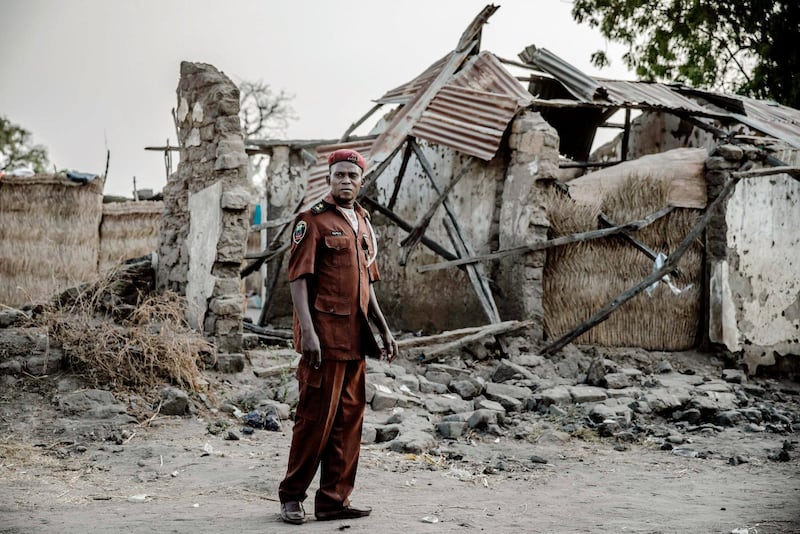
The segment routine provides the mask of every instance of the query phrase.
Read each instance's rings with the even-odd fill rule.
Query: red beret
[[[340,149],[330,153],[327,159],[329,167],[338,162],[345,161],[356,164],[365,172],[367,166],[365,158],[358,152],[350,149]]]

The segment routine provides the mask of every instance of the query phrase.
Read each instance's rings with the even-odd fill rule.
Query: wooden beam
[[[424,273],[461,265],[476,263],[482,261],[499,259],[504,257],[542,250],[574,243],[607,237],[626,231],[637,231],[651,224],[674,210],[673,206],[668,206],[642,219],[629,222],[615,227],[584,232],[564,236],[539,243],[525,245],[491,253],[473,256],[468,258],[462,258],[445,262],[417,267],[417,272]]]
[[[622,138],[621,143],[621,160],[626,162],[628,154],[631,124],[631,112],[630,108],[625,108],[625,116],[624,129]]]
[[[623,162],[621,161],[611,161],[607,162],[567,162],[559,164],[559,168],[591,168],[595,167],[600,168],[613,166]]]
[[[391,210],[381,205],[375,200],[368,196],[364,196],[361,200],[364,204],[386,217],[402,229],[408,232],[412,229],[412,225],[401,218]],[[453,260],[459,258],[453,254],[436,242],[428,238],[423,236],[420,242],[436,254],[447,260]]]
[[[399,189],[405,174],[412,150],[410,144],[406,142],[402,161],[400,169],[396,178],[392,194],[386,208],[393,210],[399,191]]]
[[[485,325],[474,327],[468,327],[451,331],[447,331],[428,336],[414,337],[397,340],[398,348],[402,350],[409,350],[417,347],[432,346],[452,341],[456,338],[460,338],[469,335],[484,331],[488,327]],[[512,320],[502,322],[492,326],[501,329],[507,327],[514,328],[518,327],[519,321]]]
[[[501,322],[500,314],[495,302],[484,271],[483,266],[479,264],[466,269],[467,275],[476,291],[476,295],[490,322],[494,324]],[[443,223],[454,246],[460,257],[465,257],[471,255],[468,248],[458,235],[453,224],[449,219],[445,218]]]
[[[489,325],[474,333],[455,340],[432,348],[416,358],[410,358],[422,363],[428,363],[437,359],[444,354],[484,338],[491,335],[497,335],[525,328],[533,324],[532,320],[514,321],[501,322]]]
[[[369,190],[388,166],[399,151],[403,144],[399,144],[390,155],[377,166],[369,171],[364,177],[364,183],[359,194],[359,197],[366,195]]]
[[[440,205],[445,202],[446,198],[455,186],[467,173],[468,168],[464,167],[459,174],[451,179],[444,191],[442,191],[433,203],[415,226],[400,243],[402,250],[400,256],[400,265],[405,265],[408,257],[410,253],[423,236]]]
[[[341,143],[348,141],[351,133],[368,119],[372,115],[382,107],[382,103],[377,103],[379,104],[374,105],[371,109],[358,120],[349,126],[347,130],[343,134],[340,138],[338,142]]]
[[[292,215],[278,219],[267,221],[264,223],[253,225],[249,228],[249,232],[253,233],[268,229],[279,227],[287,224],[291,222],[296,218],[296,214],[292,214]]]
[[[494,323],[499,322],[500,319],[494,299],[483,272],[470,263],[467,267],[467,272],[479,299],[489,320]],[[470,256],[474,256],[474,251],[466,240],[454,212],[447,201],[443,200],[442,204],[451,223],[454,236],[453,242],[457,252],[464,251]],[[409,137],[409,142],[429,181],[434,190],[441,195],[441,191],[435,181],[433,168],[414,138]]]
[[[740,178],[732,172],[732,177],[720,192],[716,199],[708,206],[700,219],[668,258],[662,267],[645,278],[634,286],[622,293],[602,308],[590,318],[543,349],[542,355],[549,355],[558,351],[575,339],[598,324],[606,320],[608,316],[626,302],[676,268],[679,260],[697,238],[710,221],[716,210],[733,191]]]

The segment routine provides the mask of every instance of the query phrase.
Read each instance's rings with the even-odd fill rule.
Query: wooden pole
[[[393,209],[398,195],[400,186],[405,174],[412,150],[410,144],[406,141],[401,167],[395,182],[394,188],[387,207],[390,211]]]
[[[344,133],[339,140],[339,144],[347,141],[351,133],[368,119],[372,115],[382,107],[382,103],[378,103],[372,107],[369,111],[358,120],[352,124]]]
[[[480,302],[484,305],[484,311],[491,322],[498,323],[500,319],[493,296],[482,271],[471,262],[467,267],[467,271]],[[442,204],[452,225],[452,232],[455,236],[454,241],[461,244],[455,246],[459,254],[462,249],[466,254],[474,255],[474,251],[466,239],[455,214],[447,201],[443,199]],[[434,179],[435,174],[431,165],[413,137],[409,137],[408,141],[429,180],[433,189],[441,196],[442,194]]]
[[[463,168],[459,174],[451,179],[444,191],[442,191],[432,205],[406,237],[400,243],[402,249],[400,257],[400,265],[405,265],[409,255],[426,231],[432,219],[439,207],[445,202],[447,197],[455,186],[467,173],[467,168]]]
[[[439,270],[460,265],[471,264],[482,261],[499,259],[505,257],[534,251],[543,250],[559,246],[601,238],[627,231],[633,231],[640,230],[674,210],[673,206],[668,206],[642,219],[610,228],[589,231],[561,237],[539,243],[530,244],[490,253],[418,267],[417,271],[421,273]]]

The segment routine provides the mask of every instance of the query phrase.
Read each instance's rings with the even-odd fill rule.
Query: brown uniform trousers
[[[315,511],[334,511],[348,504],[348,498],[354,487],[359,455],[362,426],[365,407],[365,360],[323,360],[320,369],[314,369],[303,360],[298,374],[307,376],[307,381],[300,381],[300,404],[298,404],[288,467],[286,476],[279,488],[279,501],[303,501],[306,497],[306,491],[315,476],[317,466],[321,465],[320,482],[315,498]]]
[[[310,310],[322,351],[322,362],[319,369],[315,369],[303,358],[297,370],[300,394],[286,476],[279,486],[280,502],[305,500],[307,490],[320,466],[320,485],[315,498],[315,512],[335,511],[348,504],[348,499],[354,487],[358,461],[365,404],[365,354],[378,356],[380,352],[367,323],[369,285],[380,278],[376,265],[366,263],[374,254],[371,228],[365,221],[366,214],[359,205],[355,208],[359,224],[358,232],[354,231],[344,215],[335,208],[332,197],[328,196],[311,210],[301,213],[296,220],[289,266],[289,280],[307,277]],[[299,353],[302,341],[298,320],[295,314],[295,346]]]

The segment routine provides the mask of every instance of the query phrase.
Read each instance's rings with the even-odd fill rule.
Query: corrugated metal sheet
[[[450,147],[470,155],[486,160],[493,158],[500,144],[504,131],[518,109],[517,100],[511,96],[451,85],[447,85],[440,90],[411,130],[412,135],[430,142]]]
[[[301,211],[309,208],[323,197],[328,192],[329,188],[326,182],[326,177],[328,173],[327,157],[332,152],[339,149],[352,149],[358,151],[367,159],[375,139],[357,141],[318,146],[316,149],[317,160],[315,165],[311,169],[304,197],[303,205]]]
[[[596,98],[604,96],[604,90],[599,81],[587,75],[545,48],[538,48],[534,45],[528,45],[519,56],[521,60],[538,68],[559,80],[569,92],[579,100],[593,102]]]
[[[532,96],[516,78],[512,76],[495,55],[488,51],[484,51],[469,60],[467,64],[453,78],[449,85],[465,87],[477,90],[506,95],[514,98],[520,107],[527,106],[532,100]]]
[[[451,55],[449,53],[435,62],[420,75],[408,82],[387,92],[380,98],[375,101],[383,104],[397,103],[404,104],[408,103],[415,94],[421,89],[427,86],[439,73]]]
[[[744,103],[745,115],[732,115],[739,121],[765,134],[782,140],[796,148],[800,148],[800,111],[795,109],[772,102],[758,100],[750,98],[738,97]]]
[[[684,111],[694,115],[722,118],[727,117],[727,113],[717,111],[704,107],[687,97],[677,92],[667,85],[659,83],[649,82],[598,80],[603,86],[607,93],[607,98],[593,101],[602,104],[604,100],[616,107],[636,107],[640,108]]]

